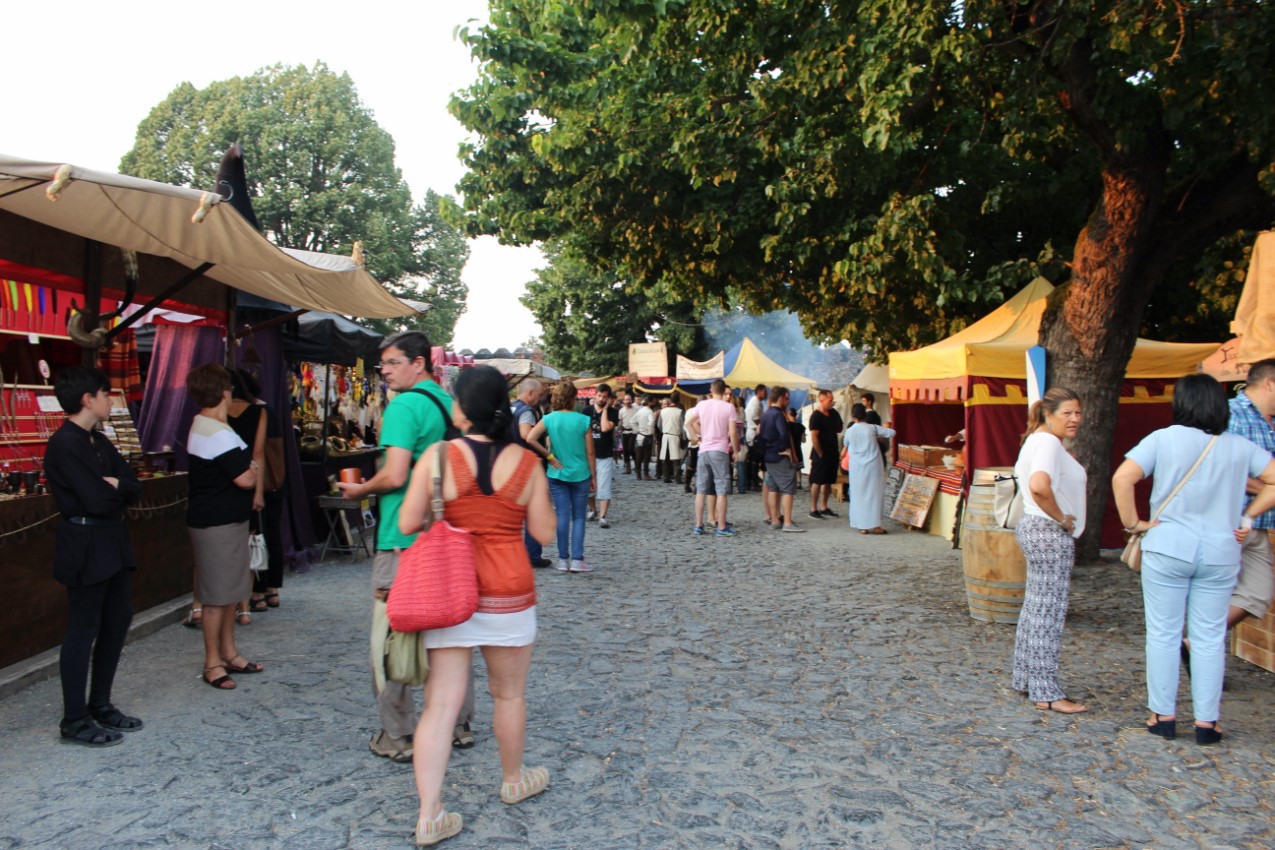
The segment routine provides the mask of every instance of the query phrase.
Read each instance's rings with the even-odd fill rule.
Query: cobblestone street
[[[1062,658],[1063,682],[1092,712],[1072,718],[1037,711],[1008,685],[1014,627],[974,621],[967,613],[959,553],[945,541],[890,525],[888,537],[859,536],[840,520],[804,519],[807,534],[778,534],[765,527],[757,494],[730,499],[736,539],[691,536],[691,499],[676,486],[618,476],[612,529],[589,526],[586,549],[592,575],[538,571],[540,635],[529,684],[528,763],[548,766],[553,778],[549,792],[513,808],[499,803],[499,762],[490,729],[491,705],[480,669],[475,748],[454,754],[444,798],[467,822],[448,848],[785,848],[1138,848],[1210,850],[1275,847],[1275,676],[1231,657],[1222,708],[1227,739],[1211,749],[1194,745],[1188,697],[1179,703],[1180,739],[1168,742],[1143,732],[1142,615],[1136,577],[1115,562],[1077,568]],[[285,582],[282,608],[258,616],[238,633],[244,654],[268,667],[264,676],[238,676],[239,690],[218,694],[199,681],[200,634],[173,624],[126,647],[115,702],[147,723],[117,747],[96,751],[59,742],[60,690],[55,677],[4,698],[0,736],[0,848],[298,848],[410,848],[417,804],[410,767],[375,758],[366,745],[377,726],[366,667],[370,563],[336,558]]]

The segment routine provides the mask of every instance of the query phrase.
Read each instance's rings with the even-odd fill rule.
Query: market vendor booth
[[[896,460],[909,473],[938,479],[938,496],[925,529],[951,538],[962,484],[960,473],[942,463],[944,454],[956,454],[943,439],[964,430],[963,462],[967,470],[1014,466],[1027,413],[1026,351],[1037,343],[1040,321],[1053,285],[1039,277],[995,310],[961,332],[928,347],[889,355],[890,398],[899,454]],[[1172,386],[1177,378],[1198,371],[1202,362],[1217,350],[1220,344],[1176,344],[1139,339],[1125,373],[1112,449],[1113,470],[1128,450],[1149,432],[1171,424]],[[1104,548],[1120,548],[1125,542],[1113,504],[1109,502],[1102,524],[1100,543]],[[1139,491],[1145,508],[1146,491]]]
[[[203,317],[203,324],[225,326],[234,313],[234,294],[238,289],[303,308],[373,316],[399,316],[411,311],[349,258],[282,250],[271,244],[218,195],[119,175],[0,156],[0,278],[7,293],[0,316],[0,363],[5,370],[0,406],[5,412],[0,461],[22,475],[9,479],[0,504],[0,573],[21,602],[0,623],[0,668],[59,645],[66,626],[64,592],[51,578],[53,530],[59,519],[50,497],[39,492],[44,434],[61,424],[62,414],[52,398],[51,379],[63,367],[79,363],[97,365],[114,376],[118,401],[112,419],[114,441],[144,476],[142,500],[125,519],[140,564],[134,583],[134,609],[140,611],[182,596],[191,589],[191,555],[185,523],[186,490],[179,439],[186,435],[179,424],[148,454],[127,406],[141,395],[142,419],[166,410],[165,421],[179,422],[186,399],[181,370],[151,377],[141,391],[130,330],[160,306]],[[203,329],[203,333],[179,334],[186,341],[215,334],[220,346],[185,346],[201,362],[226,362],[225,331]]]

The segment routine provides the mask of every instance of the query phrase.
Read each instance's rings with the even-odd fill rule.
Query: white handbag
[[[1015,474],[997,474],[994,478],[994,495],[993,514],[998,526],[1005,529],[1014,529],[1022,518],[1023,512],[1023,493]]]
[[[258,532],[249,534],[249,541],[250,569],[255,575],[265,571],[268,566],[268,553],[264,533]]]

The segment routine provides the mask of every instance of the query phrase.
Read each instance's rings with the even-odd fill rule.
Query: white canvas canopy
[[[0,209],[77,236],[141,253],[166,257],[190,269],[212,263],[205,276],[236,289],[300,308],[368,318],[390,318],[410,314],[414,309],[387,292],[364,268],[348,257],[280,248],[269,242],[218,194],[77,167],[0,155]]]
[[[476,365],[487,365],[497,369],[504,375],[511,386],[515,385],[528,378],[539,378],[549,381],[557,381],[561,379],[561,373],[552,367],[527,359],[503,358],[491,358],[475,361]]]

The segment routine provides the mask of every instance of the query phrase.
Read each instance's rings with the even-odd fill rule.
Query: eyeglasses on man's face
[[[413,360],[405,359],[389,358],[378,363],[376,367],[379,370],[383,370],[387,368],[394,369],[411,362],[415,359],[420,359],[418,358],[413,358]]]

